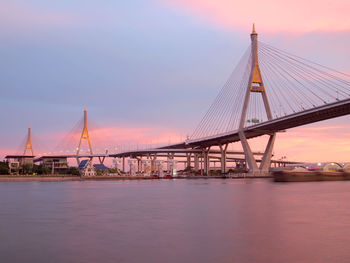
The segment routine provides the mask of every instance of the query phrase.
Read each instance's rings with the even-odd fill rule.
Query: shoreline
[[[0,182],[56,182],[79,181],[109,181],[132,180],[161,180],[184,179],[191,179],[189,180],[198,179],[243,179],[266,178],[271,178],[271,176],[255,176],[257,177],[249,176],[239,176],[235,177],[229,176],[190,176],[182,177],[183,176],[176,177],[167,177],[161,178],[138,176],[97,176],[91,177],[69,176],[0,176]]]

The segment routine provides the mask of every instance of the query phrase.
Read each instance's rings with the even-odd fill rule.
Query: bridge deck
[[[244,129],[247,139],[269,134],[304,125],[350,114],[350,99],[346,99],[317,107],[268,121],[252,126],[248,127]],[[188,148],[203,147],[207,147],[222,144],[240,141],[237,129],[236,131],[226,133],[194,140],[190,140],[184,143],[167,146],[165,148],[175,148],[184,147]]]

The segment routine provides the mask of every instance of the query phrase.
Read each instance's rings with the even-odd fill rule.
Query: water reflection
[[[349,262],[350,254],[346,247],[349,242],[350,202],[349,182],[328,182],[276,184],[264,179],[258,180],[247,179],[231,180],[186,180],[94,182],[22,183],[0,183],[0,246],[1,262],[178,262]]]

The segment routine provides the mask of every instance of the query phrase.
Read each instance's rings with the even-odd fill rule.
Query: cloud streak
[[[301,33],[315,31],[344,31],[350,29],[350,19],[348,13],[350,6],[350,2],[346,0],[322,1],[311,0],[307,1],[298,0],[292,1],[269,0],[263,1],[256,0],[250,1],[243,1],[221,0],[214,1],[210,0],[161,0],[174,7],[208,20],[218,26],[228,29],[242,29],[246,31],[251,25],[254,22],[258,24],[258,29],[274,32],[287,32]]]

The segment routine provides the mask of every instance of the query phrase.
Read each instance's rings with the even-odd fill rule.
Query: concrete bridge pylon
[[[92,155],[93,153],[90,139],[88,131],[87,118],[87,110],[85,106],[84,112],[83,129],[80,138],[76,153],[77,156],[79,156],[80,151],[82,142],[83,140],[87,140],[89,148],[89,154]],[[77,157],[77,162],[79,166],[80,160],[79,162],[79,157]]]
[[[240,120],[238,132],[241,143],[245,154],[245,158],[248,165],[249,171],[254,174],[259,173],[267,173],[270,167],[272,152],[276,136],[275,132],[269,133],[269,138],[260,166],[258,166],[250,146],[245,135],[244,126],[246,119],[251,93],[257,93],[261,94],[268,121],[269,120],[273,119],[266,91],[261,73],[259,64],[258,51],[258,35],[255,30],[255,26],[253,23],[253,29],[251,35],[251,67],[248,84],[246,90],[241,117]]]
[[[34,156],[34,152],[31,140],[31,126],[29,126],[28,129],[28,133],[26,142],[24,151],[23,155],[26,155],[26,152],[29,151],[31,152],[32,156]]]

